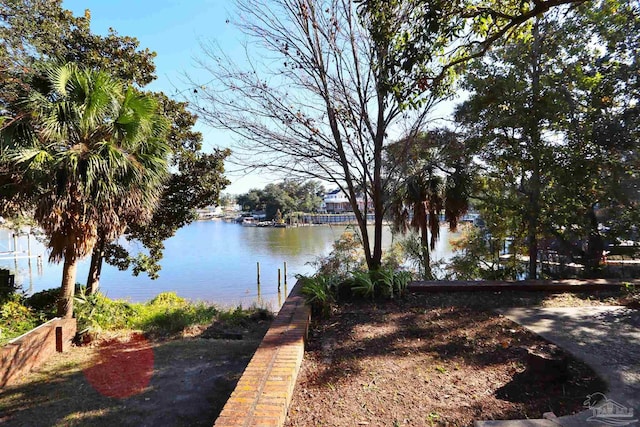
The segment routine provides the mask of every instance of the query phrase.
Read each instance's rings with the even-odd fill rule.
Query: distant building
[[[223,210],[221,207],[217,206],[208,206],[204,208],[196,210],[199,219],[208,219],[218,217],[222,215],[223,214]]]
[[[353,210],[350,203],[345,193],[341,189],[336,189],[324,195],[323,201],[319,210],[328,213],[341,213],[354,211]],[[364,209],[364,199],[358,196],[357,201],[358,207],[362,212]],[[369,201],[368,211],[372,209],[371,201]]]

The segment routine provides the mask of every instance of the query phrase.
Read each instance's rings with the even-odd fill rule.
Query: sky
[[[184,100],[183,94],[192,89],[185,74],[199,82],[206,83],[211,77],[197,65],[195,58],[203,56],[201,43],[216,42],[232,59],[244,58],[243,35],[229,20],[233,20],[232,1],[225,0],[63,0],[63,7],[78,16],[84,15],[85,8],[91,12],[91,29],[95,34],[106,35],[111,27],[121,35],[136,37],[142,49],[147,48],[157,53],[155,60],[157,79],[144,88],[155,91],[162,91],[178,100]],[[279,181],[281,177],[254,172],[247,174],[234,171],[234,165],[227,162],[225,175],[232,183],[224,191],[229,194],[242,194],[253,188],[262,188],[270,182]],[[200,121],[195,128],[204,135],[203,149],[210,152],[214,147],[232,148],[234,135],[227,131],[212,128]],[[446,102],[436,112],[435,117],[445,117],[451,112],[454,102]]]
[[[203,55],[199,43],[212,41],[216,42],[231,56],[242,51],[241,41],[243,36],[227,21],[232,15],[229,0],[108,0],[63,0],[63,7],[71,11],[77,16],[84,14],[85,9],[89,9],[91,14],[91,31],[105,36],[111,27],[121,35],[136,37],[140,43],[140,48],[147,48],[157,53],[155,60],[157,79],[144,88],[155,91],[162,91],[178,100],[182,100],[180,93],[190,88],[185,73],[199,81],[206,81],[206,73],[197,67],[194,58]],[[256,174],[243,175],[230,172],[234,165],[227,165],[227,177],[232,183],[224,192],[232,194],[242,194],[253,188],[261,188],[270,181]],[[220,130],[210,128],[200,121],[196,128],[204,137],[204,150],[209,151],[214,147],[230,147],[233,142],[232,135]]]

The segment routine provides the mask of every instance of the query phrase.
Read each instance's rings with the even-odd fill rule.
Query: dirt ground
[[[242,339],[220,339],[221,333],[218,327],[192,328],[185,338],[149,341],[140,334],[118,335],[107,337],[88,346],[74,347],[70,352],[54,356],[41,369],[24,377],[20,384],[5,388],[0,393],[0,426],[109,426],[212,426],[243,371],[259,344],[270,322],[261,320],[248,326],[241,332]],[[234,331],[234,338],[240,337]]]
[[[569,306],[614,303],[618,300],[610,295],[548,295],[537,293],[451,293],[441,294],[411,295],[400,301],[371,305],[353,304],[342,306],[328,319],[314,322],[286,426],[472,426],[474,420],[540,418],[544,412],[552,411],[559,416],[583,410],[582,404],[588,394],[607,390],[605,385],[585,364],[569,358],[568,369],[564,375],[551,375],[544,377],[527,366],[527,348],[553,350],[547,342],[492,311],[498,306]]]
[[[327,320],[315,323],[290,411],[288,426],[379,426],[470,426],[473,419],[541,417],[542,412],[553,411],[560,416],[578,410],[587,393],[606,389],[587,367],[574,361],[569,364],[570,377],[562,381],[544,381],[526,376],[521,347],[547,344],[490,310],[499,306],[567,306],[617,303],[615,296],[521,294],[451,293],[408,297],[401,301],[375,305],[345,305]],[[242,340],[225,339],[225,328],[218,325],[190,329],[181,339],[149,341],[138,334],[112,336],[54,357],[38,371],[24,377],[21,383],[0,391],[0,426],[212,426],[267,329],[270,322],[260,321],[242,330]]]

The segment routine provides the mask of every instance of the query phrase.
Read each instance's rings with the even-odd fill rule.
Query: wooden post
[[[257,264],[257,283],[260,284],[260,264],[259,262],[255,263]]]
[[[27,241],[28,255],[30,258],[31,254],[30,239],[30,233],[28,233],[27,236]]]
[[[285,260],[284,265],[284,281],[285,287],[287,284],[287,263]]]
[[[280,292],[281,288],[281,269],[278,269],[278,292]]]
[[[17,256],[18,249],[17,238],[17,234],[15,233],[13,233],[14,252],[14,255]]]
[[[61,326],[57,326],[55,327],[56,347],[56,351],[59,352],[63,352],[64,348],[63,341],[63,333],[62,328]]]

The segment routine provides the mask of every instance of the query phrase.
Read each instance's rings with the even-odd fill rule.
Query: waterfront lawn
[[[132,303],[125,300],[113,300],[98,292],[93,295],[85,295],[83,288],[79,288],[75,301],[74,316],[77,320],[78,329],[81,333],[80,339],[86,343],[106,331],[127,330],[137,330],[142,332],[148,337],[168,337],[180,334],[188,327],[216,322],[223,324],[228,328],[240,329],[254,318],[265,320],[271,317],[270,313],[263,308],[254,307],[244,310],[240,307],[226,311],[214,305],[201,302],[190,302],[173,292],[162,293],[146,303]],[[5,296],[0,299],[0,346],[56,316],[56,301],[59,293],[59,289],[50,289],[25,297],[16,293]]]
[[[0,423],[4,426],[157,426],[211,426],[221,410],[269,326],[271,318],[261,311],[232,310],[217,315],[212,323],[187,326],[180,336],[173,335],[171,339],[157,335],[148,336],[132,331],[103,332],[87,346],[73,346],[69,352],[55,355],[37,371],[25,376],[19,384],[4,388],[0,397]],[[232,331],[233,340],[222,339],[228,331]],[[176,322],[166,321],[172,326]]]

